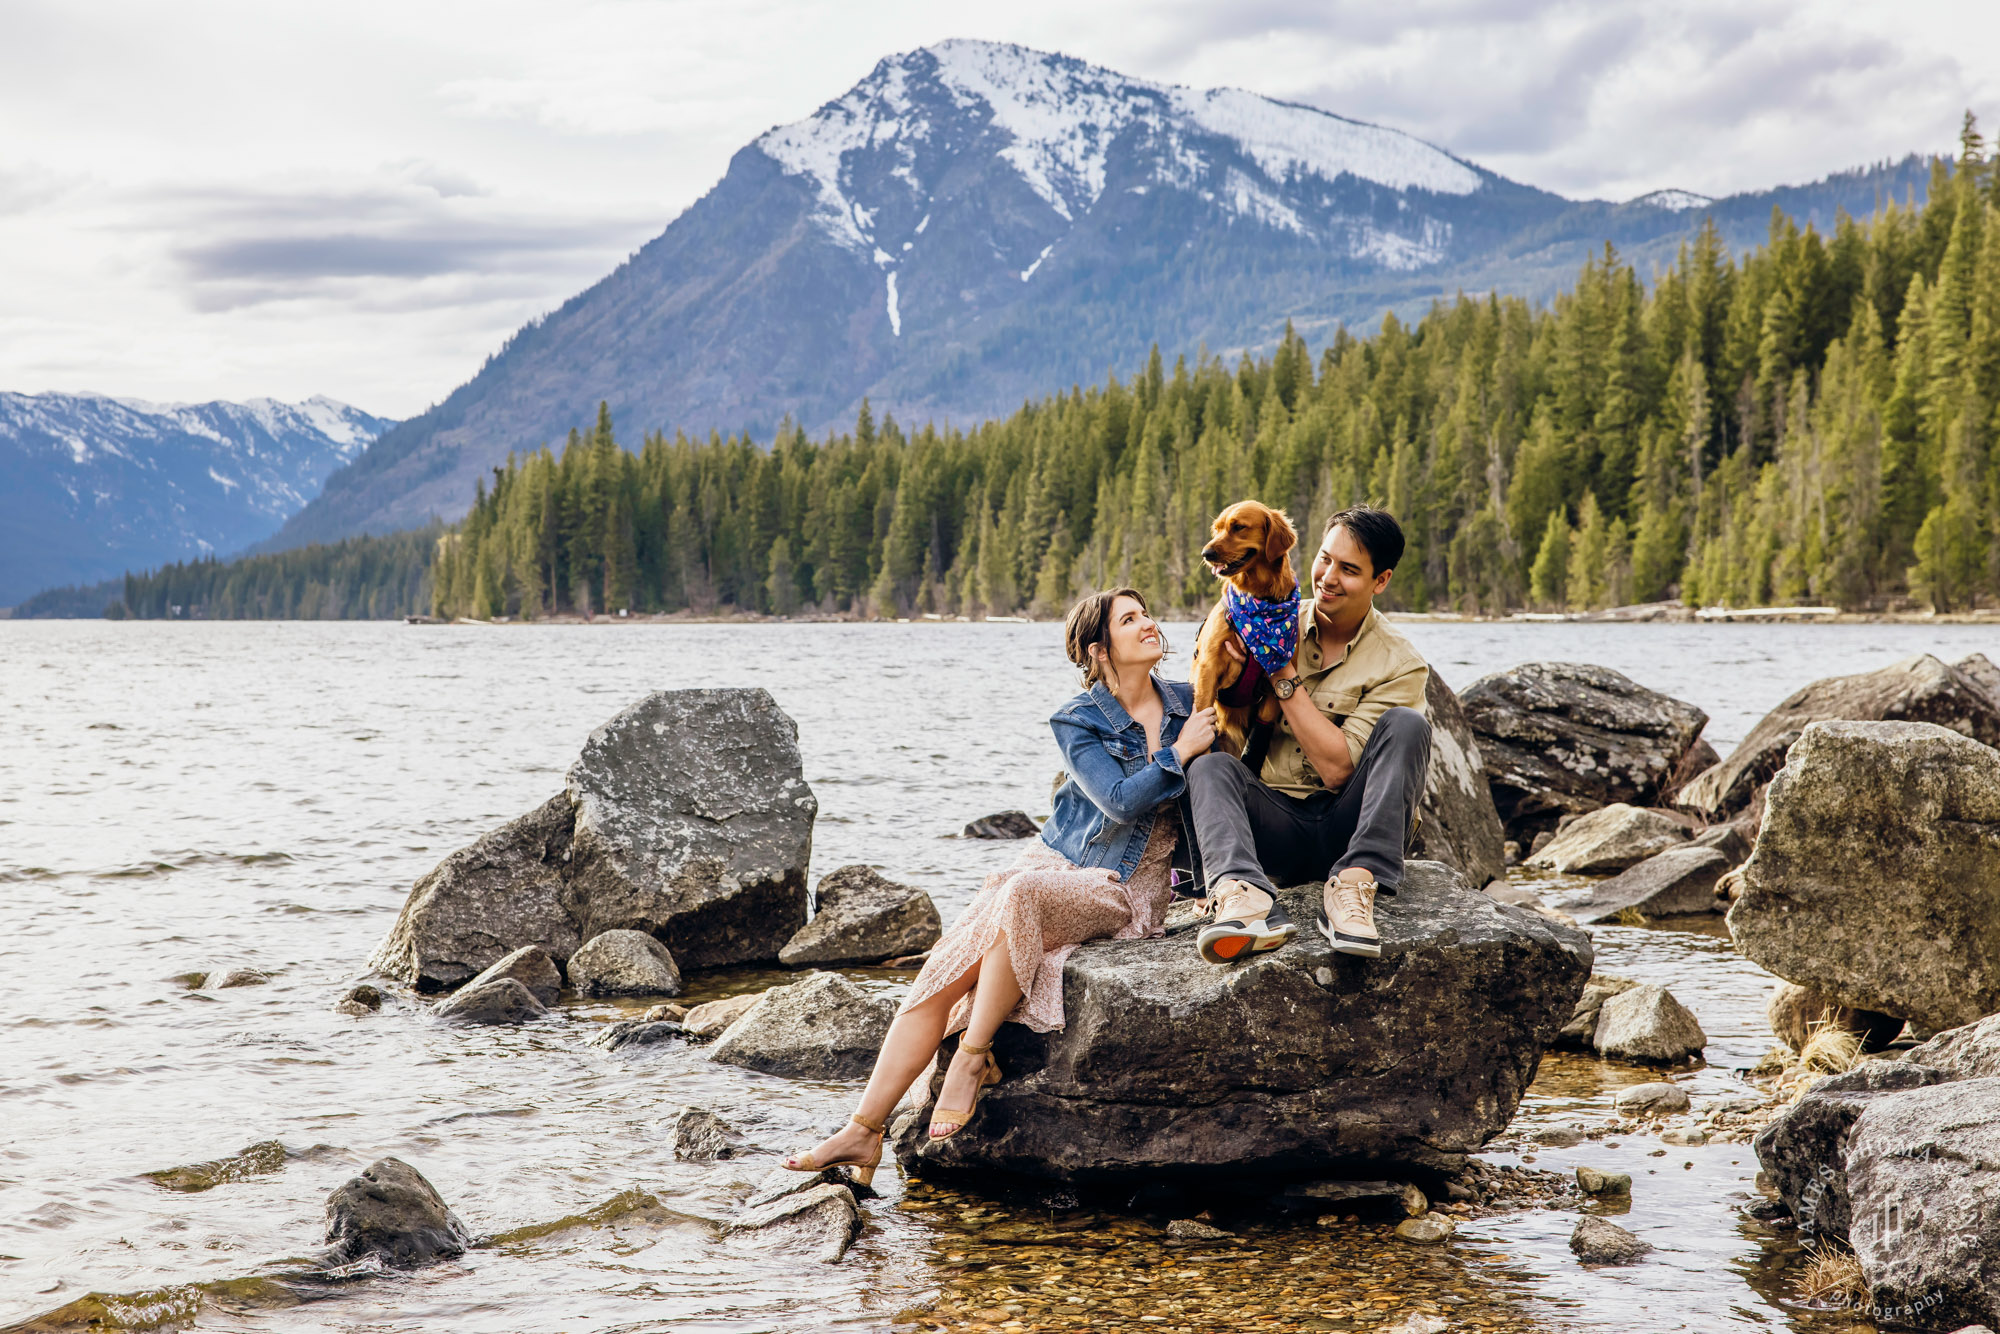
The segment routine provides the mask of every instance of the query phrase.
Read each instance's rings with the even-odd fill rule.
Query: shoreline
[[[1505,615],[1478,615],[1465,613],[1384,611],[1389,622],[1480,624],[1674,624],[1985,625],[2000,626],[2000,610],[1988,609],[1951,613],[1905,612],[1851,612],[1811,608],[1693,609],[1644,607],[1573,613],[1512,613]],[[410,616],[402,618],[406,624],[428,626],[576,626],[690,624],[821,624],[872,625],[1061,624],[1060,618],[1039,619],[1026,616],[979,617],[933,614],[894,618],[872,617],[849,613],[804,613],[787,616],[735,611],[693,612],[683,611],[587,617],[572,612],[534,618],[502,617],[491,619]],[[1173,610],[1160,618],[1167,623],[1198,623],[1206,611]]]

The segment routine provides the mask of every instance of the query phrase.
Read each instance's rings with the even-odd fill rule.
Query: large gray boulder
[[[1426,712],[1431,725],[1431,753],[1426,788],[1418,808],[1418,826],[1411,857],[1440,861],[1460,871],[1475,888],[1505,877],[1504,832],[1487,782],[1481,750],[1459,698],[1432,667],[1426,689]]]
[[[927,951],[942,935],[941,919],[931,897],[923,890],[890,881],[866,865],[853,865],[837,869],[822,878],[815,892],[816,913],[779,951],[779,961],[788,967],[823,966],[875,963],[885,959]]]
[[[1615,802],[1645,807],[1665,801],[1679,765],[1704,728],[1708,716],[1695,706],[1642,687],[1613,669],[1584,664],[1530,663],[1479,679],[1463,695],[1464,710],[1477,739],[1493,798],[1508,836],[1526,844],[1540,831],[1553,829],[1562,814],[1587,812]]]
[[[658,936],[685,969],[773,959],[807,918],[806,875],[817,803],[804,779],[795,726],[763,689],[705,689],[654,693],[594,730],[569,773],[567,791],[577,814],[565,900],[586,939],[613,928],[641,930]]]
[[[1674,845],[1595,885],[1587,901],[1563,905],[1580,922],[1596,922],[1632,908],[1649,917],[1717,912],[1716,881],[1735,864],[1722,852],[1712,846]]]
[[[633,930],[608,930],[589,939],[569,960],[571,984],[580,995],[593,997],[612,996],[678,995],[681,989],[681,974],[672,953],[650,934]]]
[[[897,1010],[894,1001],[864,989],[838,973],[817,973],[800,982],[770,989],[729,1026],[709,1050],[710,1060],[771,1074],[803,1079],[842,1080],[865,1078],[870,1071]]]
[[[730,1227],[726,1236],[731,1243],[756,1249],[799,1252],[827,1265],[840,1261],[863,1225],[853,1190],[843,1184],[821,1182],[746,1209]]]
[[[1830,1238],[1848,1243],[1860,1261],[1875,1309],[1898,1312],[1899,1325],[1948,1332],[1973,1321],[2000,1322],[2000,1015],[1940,1035],[1896,1060],[1871,1060],[1848,1072],[1820,1080],[1760,1133],[1754,1144],[1761,1166],[1808,1239]]]
[[[1817,681],[1793,694],[1768,714],[1728,756],[1685,786],[1675,802],[1713,822],[1750,808],[1757,794],[1784,766],[1788,751],[1811,723],[1827,721],[1904,721],[1936,724],[1991,746],[2000,746],[2000,699],[1990,694],[1980,675],[1993,669],[1984,659],[1953,667],[1926,653],[1871,672]]]
[[[554,960],[565,960],[583,940],[575,922],[563,905],[563,878],[573,826],[573,812],[567,797],[560,795],[454,853],[416,882],[397,919],[369,962],[372,968],[430,993],[457,987],[516,950],[535,944]]]
[[[472,1238],[421,1172],[392,1156],[377,1161],[329,1194],[325,1206],[325,1239],[330,1248],[327,1260],[340,1264],[373,1254],[394,1267],[413,1267],[463,1254]]]
[[[902,1121],[895,1147],[906,1169],[994,1169],[1064,1180],[1152,1181],[1172,1177],[1239,1178],[1247,1174],[1384,1177],[1409,1166],[1451,1172],[1506,1125],[1533,1078],[1542,1053],[1570,1015],[1591,969],[1592,950],[1585,933],[1470,890],[1461,876],[1438,862],[1411,862],[1399,893],[1377,905],[1384,957],[1368,960],[1337,954],[1314,931],[1244,966],[1222,969],[1204,963],[1185,937],[1084,944],[1070,957],[1065,974],[1066,1029],[1044,1034],[1004,1024],[995,1050],[1004,1078],[987,1091],[971,1123],[949,1139],[931,1141],[923,1114]],[[1294,919],[1310,922],[1317,908],[1317,885],[1283,891]],[[929,1083],[925,1108],[935,1100],[941,1072]]]
[[[661,691],[642,700],[594,731],[568,775],[566,792],[448,858],[417,884],[370,965],[429,992],[456,987],[514,950],[537,944],[557,963],[566,963],[582,942],[610,930],[633,929],[659,937],[682,967],[695,969],[773,960],[806,918],[806,875],[816,803],[803,778],[795,727],[762,688]]]
[[[1620,872],[1689,841],[1689,830],[1672,816],[1655,810],[1617,803],[1574,819],[1545,846],[1525,861],[1527,868],[1582,875]]]
[[[1935,1032],[2000,1011],[2000,752],[1940,726],[1908,722],[1829,722],[1808,725],[1770,786],[1763,828],[1727,920],[1737,950],[1783,979],[1811,988],[1838,1005],[1908,1018]]]

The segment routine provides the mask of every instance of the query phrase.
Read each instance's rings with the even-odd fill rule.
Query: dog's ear
[[[1269,508],[1266,512],[1266,533],[1262,556],[1274,567],[1282,563],[1297,541],[1296,531],[1286,515],[1281,511]]]

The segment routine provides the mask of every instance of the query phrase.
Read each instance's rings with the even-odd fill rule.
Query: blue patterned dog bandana
[[[1292,661],[1297,649],[1300,602],[1297,586],[1286,599],[1266,600],[1239,592],[1233,585],[1224,585],[1225,611],[1232,625],[1246,646],[1253,661],[1268,674],[1273,674]]]

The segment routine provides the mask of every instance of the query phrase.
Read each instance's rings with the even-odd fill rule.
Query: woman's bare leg
[[[966,1044],[987,1046],[1023,995],[1008,952],[1008,934],[1002,929],[977,966],[978,984],[972,999],[972,1010],[958,1050],[954,1055],[938,1095],[937,1107],[960,1109],[970,1106],[988,1058],[965,1051]],[[934,1125],[934,1132],[950,1128]]]
[[[875,1124],[884,1124],[914,1080],[933,1062],[953,1006],[980,980],[983,963],[977,963],[929,998],[895,1017],[856,1111]],[[850,1121],[811,1151],[817,1163],[872,1153],[873,1137]]]

